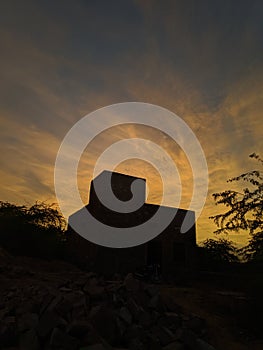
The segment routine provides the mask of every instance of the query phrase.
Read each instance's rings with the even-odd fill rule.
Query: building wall
[[[99,175],[91,182],[90,191],[90,196],[89,205],[97,205],[100,201],[98,197],[95,189],[100,189],[104,196],[107,192],[109,183],[113,193],[119,200],[124,201],[128,201],[132,199],[135,204],[137,203],[139,208],[146,200],[146,180],[141,178],[139,179],[135,177],[114,172],[104,171]],[[137,180],[141,180],[136,184],[136,187],[132,186],[133,182]],[[133,193],[131,192],[133,188]]]
[[[133,271],[145,265],[146,263],[146,245],[142,245],[130,248],[112,248],[100,246],[88,241],[74,231],[69,227],[67,234],[68,240],[68,244],[72,261],[80,264],[87,269],[104,273],[109,274],[117,272],[123,273]]]
[[[166,227],[162,233],[149,242],[132,248],[111,248],[99,246],[90,242],[83,238],[78,234],[69,226],[68,234],[68,238],[73,260],[84,263],[88,268],[102,272],[108,273],[115,272],[127,272],[135,270],[150,263],[160,263],[163,275],[170,274],[179,268],[193,268],[195,261],[196,236],[194,212],[191,212],[192,227],[184,234],[179,233],[185,216],[188,211],[169,207],[161,207],[166,212],[172,213],[174,217],[171,223]],[[110,210],[100,203],[94,190],[94,182],[91,183],[90,202],[86,207],[92,215],[100,221],[113,227],[127,227],[139,225],[149,220],[156,212],[160,206],[146,203],[133,213],[119,213]],[[121,200],[129,200],[131,184],[136,178],[120,174],[112,176],[113,182],[113,189]],[[145,186],[143,186],[140,200],[144,202],[145,194]],[[73,218],[77,218],[77,213],[71,216],[69,220],[69,225]],[[105,172],[103,172],[99,179],[105,179]],[[94,181],[98,181],[97,177]]]
[[[116,271],[123,272],[133,271],[144,266],[152,261],[160,264],[163,275],[171,273],[179,268],[193,268],[195,261],[196,235],[194,224],[189,231],[183,234],[180,233],[180,227],[187,211],[179,209],[174,219],[168,227],[160,234],[151,241],[136,247],[118,249],[99,246],[86,240],[69,228],[68,234],[70,245],[74,254],[75,261],[85,263],[89,268],[104,272]],[[156,261],[150,256],[155,254],[152,250],[153,245],[160,248],[156,248],[161,255],[160,262]],[[176,257],[176,245],[180,245],[180,249],[177,249],[178,255]],[[183,255],[186,258],[182,259]]]

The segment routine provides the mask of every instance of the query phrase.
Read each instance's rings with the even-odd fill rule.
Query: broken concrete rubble
[[[131,272],[123,279],[119,277],[108,281],[92,272],[78,272],[74,281],[74,272],[70,275],[60,276],[57,282],[54,273],[40,278],[37,274],[30,274],[31,282],[31,287],[22,284],[18,287],[10,286],[2,296],[1,309],[0,341],[3,347],[16,350],[105,350],[109,349],[150,350],[181,350],[185,349],[206,350],[214,350],[212,346],[208,344],[206,337],[206,322],[197,315],[186,315],[172,298],[162,294],[161,287],[137,280]],[[12,275],[13,280],[15,271],[13,268]]]

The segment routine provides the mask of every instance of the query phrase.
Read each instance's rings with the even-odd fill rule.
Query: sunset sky
[[[112,104],[131,101],[146,102],[164,107],[180,116],[192,129],[198,138],[206,156],[209,172],[209,188],[207,200],[202,214],[197,223],[197,238],[199,242],[212,235],[216,227],[208,217],[225,210],[214,205],[212,194],[234,186],[225,181],[243,172],[254,169],[257,165],[248,155],[254,152],[263,155],[263,2],[259,0],[178,0],[61,1],[10,1],[0,2],[0,54],[1,180],[1,199],[20,204],[32,204],[37,200],[43,200],[51,203],[56,201],[54,189],[54,165],[59,146],[69,129],[85,115],[99,108]],[[182,179],[183,193],[181,207],[186,209],[191,198],[192,184],[191,169],[183,152],[174,142],[157,130],[133,125],[127,125],[114,128],[98,136],[87,148],[81,160],[79,170],[79,187],[83,200],[87,203],[89,186],[96,160],[106,147],[114,142],[132,137],[147,138],[165,149],[176,162]],[[160,178],[156,171],[142,161],[131,160],[121,164],[116,170],[132,175],[146,177],[149,185],[149,202],[159,203],[161,196]],[[239,244],[246,242],[246,235],[242,233],[229,237]],[[160,157],[160,166],[165,166]]]

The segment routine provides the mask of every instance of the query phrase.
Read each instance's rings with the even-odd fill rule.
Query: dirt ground
[[[176,287],[171,285],[162,287],[162,293],[171,296],[177,304],[179,304],[186,313],[193,313],[205,319],[207,323],[208,337],[211,344],[218,350],[263,350],[263,339],[257,340],[255,336],[251,334],[241,327],[238,321],[240,312],[245,313],[249,306],[246,294],[242,292],[235,292],[224,290],[215,290],[205,284],[199,283],[199,285],[194,287]]]
[[[257,320],[258,314],[251,312],[251,305],[255,305],[253,299],[251,304],[251,291],[257,290],[257,283],[254,281],[262,281],[262,275],[258,274],[256,277],[249,273],[245,275],[228,275],[228,279],[224,280],[217,279],[217,283],[209,276],[203,281],[197,279],[196,277],[195,282],[180,286],[180,284],[175,282],[168,284],[163,283],[159,285],[161,294],[172,299],[187,313],[193,314],[205,319],[207,327],[207,338],[210,344],[214,346],[217,350],[263,350],[263,337],[253,333],[253,329],[247,329],[247,325],[252,323],[257,324]],[[66,281],[82,277],[83,272],[77,268],[69,264],[62,262],[45,262],[37,259],[29,258],[14,258],[7,255],[2,252],[0,256],[1,267],[2,273],[0,293],[1,301],[9,293],[12,299],[12,289],[17,293],[25,285],[30,288],[36,285],[43,286],[47,285],[56,287],[63,285]],[[4,310],[5,306],[1,304],[1,310]]]

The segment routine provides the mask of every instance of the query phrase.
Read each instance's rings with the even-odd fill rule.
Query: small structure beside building
[[[111,248],[98,245],[86,240],[72,229],[70,224],[78,218],[79,212],[72,214],[69,218],[68,238],[71,251],[74,259],[80,262],[84,262],[92,270],[107,273],[111,273],[118,272],[122,273],[134,271],[148,265],[159,265],[163,276],[172,274],[179,269],[193,269],[195,262],[196,241],[195,214],[186,210],[169,207],[161,207],[165,210],[174,213],[174,217],[170,224],[156,237],[146,243],[130,248]],[[141,224],[149,220],[157,211],[160,207],[159,205],[145,203],[146,193],[146,179],[139,179],[143,180],[138,200],[143,203],[139,209],[129,213],[120,213],[109,209],[101,203],[95,191],[95,186],[103,184],[103,179],[110,175],[112,191],[117,198],[123,201],[129,200],[132,196],[131,189],[132,182],[140,178],[114,172],[104,171],[91,182],[89,204],[80,210],[87,210],[98,220],[103,223],[113,227],[129,227]],[[186,213],[189,213],[192,221],[192,227],[184,234],[180,233],[180,229]]]

